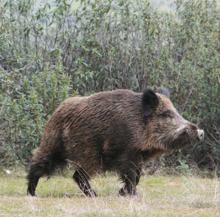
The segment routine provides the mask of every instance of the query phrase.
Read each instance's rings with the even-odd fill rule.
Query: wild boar
[[[35,195],[35,191],[39,178],[43,176],[50,176],[56,168],[65,166],[68,160],[75,164],[75,171],[72,177],[86,196],[96,196],[95,192],[91,187],[89,183],[89,179],[98,172],[111,171],[116,171],[125,185],[119,191],[120,195],[136,195],[136,187],[139,181],[141,173],[140,173],[143,163],[151,158],[167,151],[177,149],[193,143],[204,138],[204,131],[198,128],[198,126],[184,119],[178,112],[168,97],[160,93],[156,93],[149,88],[142,93],[136,93],[130,90],[118,90],[101,92],[90,96],[82,97],[73,97],[66,100],[57,108],[47,123],[39,146],[32,157],[27,177],[28,181],[28,187],[27,191],[31,196]]]

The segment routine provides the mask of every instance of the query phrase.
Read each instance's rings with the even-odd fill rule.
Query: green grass
[[[62,216],[93,217],[97,216],[104,217],[137,217],[141,216],[166,217],[182,216],[195,217],[220,217],[220,181],[216,179],[201,178],[193,176],[145,176],[141,178],[141,182],[138,186],[138,196],[132,198],[130,197],[123,198],[118,196],[118,191],[121,185],[116,176],[109,174],[105,176],[98,176],[92,180],[91,184],[98,194],[98,198],[86,198],[80,191],[69,175],[64,177],[60,176],[55,176],[50,179],[42,178],[39,183],[37,190],[38,197],[34,198],[26,195],[26,185],[25,174],[4,175],[0,175],[0,217],[24,217],[28,216],[37,217]]]

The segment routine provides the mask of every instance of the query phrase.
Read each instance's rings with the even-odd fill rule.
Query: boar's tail
[[[63,143],[59,140],[60,141],[59,145],[55,145],[52,149],[48,145],[42,144],[40,146],[35,152],[30,164],[27,177],[28,182],[28,186],[27,193],[33,196],[35,196],[35,190],[37,186],[40,177],[45,176],[49,176],[53,173],[56,168],[62,168],[66,165],[65,152]]]

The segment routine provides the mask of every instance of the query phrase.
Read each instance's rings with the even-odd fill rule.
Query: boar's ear
[[[169,98],[170,98],[170,90],[168,88],[164,87],[159,87],[161,88],[157,88],[156,91],[157,92],[164,95]]]
[[[154,110],[155,110],[159,103],[159,101],[158,96],[150,89],[148,89],[144,91],[142,98],[142,104],[144,112],[144,116],[146,117],[152,114]]]

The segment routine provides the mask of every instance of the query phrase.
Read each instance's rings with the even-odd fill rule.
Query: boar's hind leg
[[[30,167],[27,178],[28,182],[28,185],[27,194],[30,194],[31,196],[35,196],[35,190],[37,186],[39,179],[39,178],[45,174],[45,164],[41,162],[42,163],[32,163],[30,166]]]
[[[121,178],[124,183],[124,186],[120,189],[119,194],[119,195],[123,196],[130,195],[136,195],[136,186],[139,182],[140,176],[140,169],[136,167],[132,164],[129,168],[127,166],[127,169],[121,171]]]
[[[89,177],[84,170],[81,168],[77,168],[76,172],[74,173],[73,178],[78,185],[81,190],[83,191],[86,196],[93,197],[97,196],[94,190],[93,191],[90,185],[88,179],[89,181]]]
[[[65,166],[66,165],[66,161],[64,159],[59,153],[59,155],[56,153],[52,153],[54,154],[47,155],[43,157],[42,156],[36,160],[33,161],[30,166],[29,169],[27,177],[28,182],[28,186],[27,193],[31,195],[31,196],[35,196],[35,190],[37,186],[39,179],[43,176],[48,176],[52,174],[56,168],[60,167],[61,168]]]

